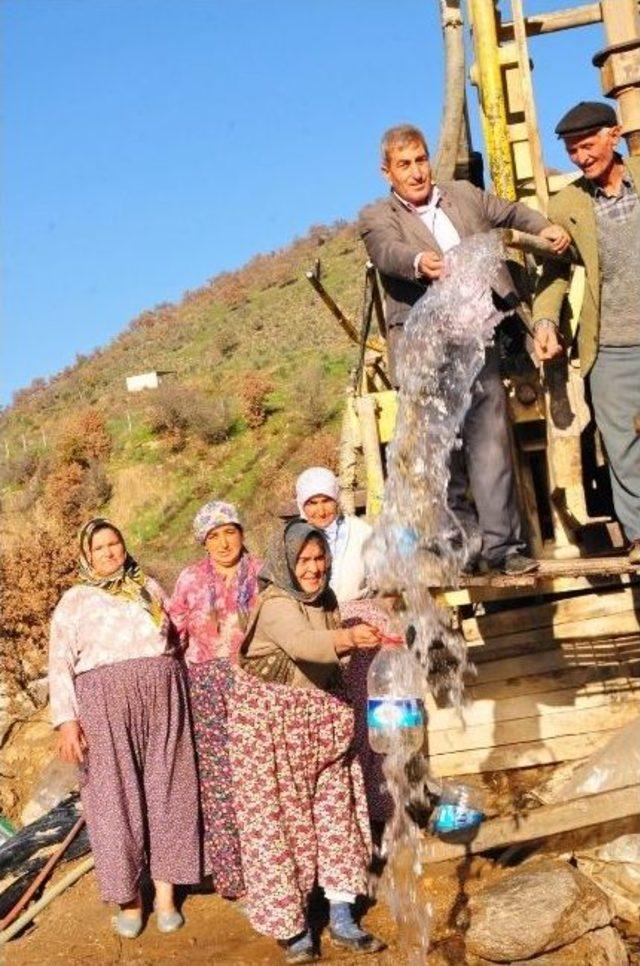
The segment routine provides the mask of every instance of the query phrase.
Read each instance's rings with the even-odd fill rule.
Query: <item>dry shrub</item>
[[[229,437],[234,423],[233,409],[228,399],[212,399],[200,391],[174,385],[166,385],[160,387],[155,396],[151,416],[151,428],[153,433],[166,436],[175,452],[183,449],[190,435],[195,436],[204,442],[214,444],[222,442]]]
[[[25,451],[12,458],[7,460],[0,466],[0,487],[9,486],[20,486],[28,483],[36,474],[38,470],[41,458],[41,451],[34,449]]]
[[[3,680],[15,690],[22,691],[32,681],[45,674],[50,616],[63,591],[72,584],[76,563],[75,542],[61,532],[40,531],[26,533],[24,542],[4,552],[0,565],[0,574],[3,590],[3,625],[0,637],[0,663],[3,668]]]
[[[305,459],[305,466],[325,466],[337,474],[339,467],[338,441],[335,435],[325,431],[317,433],[308,439],[298,454]]]
[[[274,390],[274,384],[270,378],[259,372],[247,372],[243,378],[240,393],[241,399],[242,413],[248,426],[253,429],[257,428],[264,424],[267,418],[268,412],[266,405],[266,397]]]
[[[70,533],[79,528],[82,524],[85,514],[84,498],[85,492],[84,484],[87,470],[81,464],[73,462],[59,464],[47,478],[44,483],[42,499],[42,506],[48,518],[59,528]]]
[[[304,428],[309,432],[314,432],[320,429],[329,421],[335,410],[336,401],[329,386],[321,365],[313,364],[301,371],[294,387],[295,407],[300,416]]]
[[[56,445],[56,456],[61,464],[76,463],[87,466],[93,461],[108,458],[111,452],[112,442],[103,414],[92,406],[68,417],[60,428]]]

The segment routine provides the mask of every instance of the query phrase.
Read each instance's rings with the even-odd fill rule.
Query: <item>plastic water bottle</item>
[[[451,834],[475,829],[484,820],[484,797],[479,789],[465,784],[452,782],[443,784],[440,802],[434,813],[433,820],[433,829],[438,835],[446,837]]]
[[[409,651],[404,647],[383,646],[372,662],[368,674],[368,689],[367,718],[369,742],[374,751],[385,754],[398,749],[408,756],[420,750],[424,740],[425,712],[423,699],[424,679],[419,666]]]

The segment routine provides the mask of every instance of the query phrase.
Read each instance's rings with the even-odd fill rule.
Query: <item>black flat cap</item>
[[[612,127],[619,124],[615,110],[610,104],[600,102],[582,101],[572,108],[563,116],[555,128],[555,133],[561,138],[605,127]]]

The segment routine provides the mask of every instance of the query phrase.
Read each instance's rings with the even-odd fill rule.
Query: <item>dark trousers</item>
[[[480,529],[483,556],[491,564],[499,564],[510,554],[523,551],[522,529],[509,438],[505,391],[499,372],[497,352],[488,349],[487,360],[472,389],[472,402],[464,421],[461,433],[463,447],[452,454],[449,493],[449,505],[469,534]],[[468,496],[469,489],[473,498],[473,505]]]

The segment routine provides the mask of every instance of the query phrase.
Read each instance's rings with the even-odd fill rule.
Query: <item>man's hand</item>
[[[58,731],[57,753],[61,760],[70,764],[82,764],[87,746],[86,740],[79,721],[74,720],[65,722],[59,726]]]
[[[543,238],[550,242],[554,253],[561,254],[571,245],[571,238],[567,231],[562,226],[555,224],[546,227],[539,232],[539,237]]]
[[[537,358],[542,362],[553,360],[561,355],[563,351],[558,335],[556,327],[551,323],[545,320],[536,326],[534,332],[534,347]]]
[[[440,279],[444,269],[444,259],[433,251],[427,251],[422,253],[418,262],[418,270],[421,275],[432,280]]]

